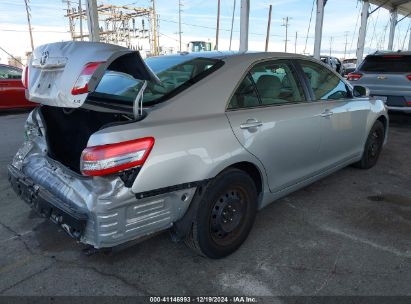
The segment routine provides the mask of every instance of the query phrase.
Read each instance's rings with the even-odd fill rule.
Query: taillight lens
[[[132,168],[143,165],[147,158],[153,146],[155,141],[153,137],[148,137],[139,139],[107,145],[89,147],[83,150],[81,157],[80,168],[83,175],[94,176],[100,176],[115,173]]]
[[[411,75],[409,75],[407,76],[408,80],[410,80],[411,82]]]
[[[364,74],[356,73],[349,73],[347,79],[349,81],[356,81],[360,79],[363,75]]]
[[[88,92],[88,83],[91,78],[91,77],[95,71],[102,62],[91,62],[87,64],[86,64],[83,69],[76,81],[76,82],[72,89],[71,93],[72,95],[76,95],[83,94]]]
[[[28,84],[29,74],[28,65],[26,65],[23,71],[22,76],[22,83],[24,87],[24,88],[28,89]]]

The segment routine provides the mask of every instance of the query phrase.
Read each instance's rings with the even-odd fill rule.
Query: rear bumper
[[[88,219],[88,215],[82,212],[73,206],[70,206],[66,204],[47,190],[40,186],[35,184],[30,178],[26,176],[20,171],[11,165],[8,165],[8,177],[13,189],[19,197],[23,199],[28,204],[41,216],[50,219],[54,222],[59,225],[74,238],[79,239],[83,235]]]
[[[194,195],[196,188],[195,184],[179,189],[170,188],[164,191],[139,198],[118,178],[82,179],[69,174],[56,164],[52,165],[45,157],[34,155],[26,158],[22,171],[12,165],[8,166],[9,180],[15,192],[27,203],[42,216],[48,218],[63,228],[70,235],[82,243],[90,245],[96,248],[109,248],[133,241],[144,239],[148,236],[169,228],[184,215]]]
[[[389,111],[402,112],[407,113],[411,113],[411,107],[398,107],[388,106],[387,104],[387,108]]]

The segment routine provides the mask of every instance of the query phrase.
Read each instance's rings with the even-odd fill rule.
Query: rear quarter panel
[[[265,173],[263,167],[259,161],[242,147],[235,137],[224,113],[221,114],[188,118],[184,120],[160,121],[150,122],[149,118],[137,123],[127,124],[127,130],[122,126],[106,129],[93,135],[90,139],[88,146],[98,145],[103,143],[123,141],[142,137],[151,136],[155,138],[155,144],[149,156],[138,175],[132,187],[133,192],[138,193],[185,183],[199,181],[215,177],[218,173],[233,164],[246,161],[255,164],[260,171],[265,190]]]

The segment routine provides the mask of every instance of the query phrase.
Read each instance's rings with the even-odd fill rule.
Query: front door
[[[370,107],[368,98],[356,99],[353,98],[351,91],[345,82],[333,72],[319,64],[312,61],[304,60],[300,60],[300,64],[314,95],[314,99],[319,103],[324,104],[325,110],[322,115],[323,119],[322,121],[324,133],[323,141],[321,146],[322,164],[325,168],[332,168],[353,158],[361,155],[366,136],[365,132],[368,112]]]

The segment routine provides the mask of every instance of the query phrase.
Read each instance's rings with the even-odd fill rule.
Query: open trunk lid
[[[120,46],[103,43],[89,42],[80,42],[70,41],[47,44],[37,47],[34,51],[28,66],[28,72],[26,96],[29,100],[46,105],[58,107],[73,108],[78,108],[83,105],[90,93],[94,91],[99,83],[105,72],[109,67],[114,65],[119,72],[126,73],[139,80],[160,83],[159,79],[145,63],[138,52]],[[72,92],[80,76],[89,63],[94,63],[97,67],[87,79],[87,90],[83,93]]]

